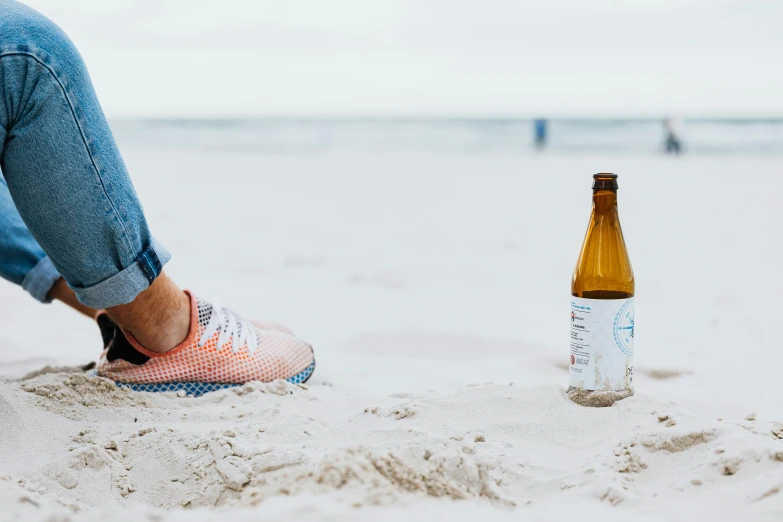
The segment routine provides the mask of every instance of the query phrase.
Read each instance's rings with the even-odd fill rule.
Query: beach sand
[[[0,504],[0,520],[281,520],[497,519],[709,520],[780,520],[783,516],[783,383],[776,357],[776,298],[783,290],[778,270],[783,158],[725,157],[449,155],[345,152],[290,156],[126,145],[123,149],[156,237],[175,254],[168,271],[184,286],[253,317],[282,321],[316,346],[318,369],[308,384],[256,383],[195,398],[127,392],[77,369],[100,353],[98,327],[59,306],[42,307],[12,285],[0,285]],[[618,172],[621,219],[637,279],[636,394],[607,408],[585,408],[567,400],[569,282],[589,216],[592,172]],[[59,371],[20,378],[47,365],[59,367]]]

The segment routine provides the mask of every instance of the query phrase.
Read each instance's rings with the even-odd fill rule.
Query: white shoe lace
[[[231,310],[222,308],[218,300],[212,303],[212,311],[210,319],[204,332],[198,342],[198,347],[203,347],[217,331],[219,334],[216,349],[220,352],[230,341],[232,346],[232,353],[236,354],[244,345],[251,356],[255,353],[258,342],[256,331],[252,323],[237,314]]]

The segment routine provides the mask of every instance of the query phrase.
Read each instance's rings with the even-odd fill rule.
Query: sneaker
[[[305,383],[315,370],[314,354],[310,345],[294,337],[291,331],[279,324],[252,322],[219,305],[202,300],[187,292],[191,302],[191,327],[188,336],[180,345],[165,353],[156,353],[145,349],[131,335],[120,328],[102,311],[96,318],[103,337],[104,349],[96,369],[97,375],[114,380],[117,384],[136,391],[157,392],[182,390],[193,396],[254,381],[268,382],[283,379],[295,384]]]

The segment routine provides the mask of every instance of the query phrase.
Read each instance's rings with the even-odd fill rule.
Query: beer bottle
[[[620,224],[617,205],[617,175],[606,173],[594,174],[592,214],[572,278],[571,293],[571,347],[569,381],[569,391],[584,390],[622,391],[627,395],[633,394],[634,301],[635,286],[633,273]]]

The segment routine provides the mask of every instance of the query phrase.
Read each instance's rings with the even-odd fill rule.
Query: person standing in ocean
[[[666,154],[679,155],[682,151],[682,143],[675,121],[671,118],[666,117],[663,122],[664,130],[664,146]]]
[[[547,126],[548,128],[547,120],[542,118],[538,118],[534,120],[534,145],[537,150],[542,150],[546,147],[547,143]]]

